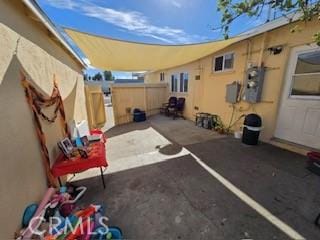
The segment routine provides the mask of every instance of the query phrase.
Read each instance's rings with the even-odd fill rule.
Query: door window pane
[[[183,88],[184,92],[188,92],[188,73],[184,73],[184,90]]]
[[[295,71],[292,77],[292,86],[290,94],[292,96],[320,96],[320,50],[299,54],[297,60]]]
[[[171,92],[177,92],[178,90],[178,75],[171,75]]]
[[[214,70],[217,71],[222,71],[223,69],[223,56],[222,56],[215,58],[215,63],[214,67],[215,66]]]
[[[296,66],[295,73],[296,74],[313,73],[320,72],[320,51],[316,51],[312,52],[300,54],[299,54]]]
[[[174,80],[175,85],[175,89],[174,87],[175,92],[178,92],[178,75],[175,75],[175,80],[174,78],[175,82]]]
[[[160,81],[164,81],[164,72],[161,72],[160,75]]]
[[[180,92],[183,92],[184,86],[184,74],[182,73],[180,73]]]
[[[320,96],[320,74],[310,74],[306,75],[297,75],[293,76],[293,81],[292,85],[291,94],[289,95],[298,96]]]
[[[173,86],[175,85],[174,82],[174,75],[172,75],[171,78],[171,92],[174,92],[175,87]]]

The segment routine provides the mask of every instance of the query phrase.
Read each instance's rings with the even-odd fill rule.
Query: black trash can
[[[248,114],[245,118],[244,123],[242,139],[242,142],[248,145],[256,145],[258,144],[259,136],[261,129],[262,125],[262,121],[260,116],[256,114]]]

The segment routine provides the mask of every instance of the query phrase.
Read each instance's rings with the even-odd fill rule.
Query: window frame
[[[165,72],[160,72],[160,82],[164,82],[165,80]]]
[[[184,74],[185,73],[181,72],[179,74],[179,92],[182,93],[184,89],[184,81],[183,83],[184,79]]]
[[[224,72],[233,71],[234,69],[235,56],[235,52],[227,52],[219,55],[217,55],[213,57],[212,66],[212,72],[215,73],[220,73]],[[232,68],[225,69],[225,56],[227,55],[233,55],[233,59]],[[215,70],[216,63],[216,59],[222,57],[223,57],[222,66],[222,70]]]
[[[177,73],[173,73],[171,74],[170,83],[170,92],[173,93],[188,93],[189,89],[189,73],[187,72],[181,72]],[[176,86],[174,86],[176,90],[177,91],[173,91],[173,83],[172,85],[173,77],[176,81]],[[187,79],[187,91],[185,91],[185,82]],[[183,76],[182,79],[182,85],[181,84],[181,76]],[[182,91],[181,92],[181,87],[182,87]],[[187,78],[184,76],[188,76]]]
[[[320,100],[320,96],[314,95],[293,95],[292,92],[293,87],[294,83],[294,77],[297,76],[302,76],[315,75],[319,75],[320,77],[320,72],[306,73],[295,73],[296,68],[298,63],[299,55],[302,54],[312,52],[315,50],[311,50],[309,51],[297,52],[295,56],[295,63],[291,73],[290,74],[290,86],[288,96],[288,98],[292,99],[305,100]]]
[[[182,87],[182,91],[179,92],[182,93],[188,93],[189,89],[189,73],[187,72],[183,72],[179,74],[182,74],[182,83],[183,83]],[[185,91],[185,82],[187,79],[187,91]],[[181,86],[179,86],[180,91],[181,90]],[[180,81],[181,83],[181,78]]]
[[[292,99],[298,99],[315,100],[320,100],[320,96],[314,95],[293,95],[292,92],[293,87],[294,83],[294,79],[292,79],[296,76],[302,76],[315,75],[319,75],[320,78],[320,73],[305,73],[303,74],[292,74],[290,78],[291,82],[289,91],[289,95],[288,97]]]
[[[171,73],[170,86],[171,93],[178,93],[179,91],[178,92],[179,88],[179,74],[175,73],[173,73],[172,75]],[[174,84],[173,85],[173,80],[176,83]]]

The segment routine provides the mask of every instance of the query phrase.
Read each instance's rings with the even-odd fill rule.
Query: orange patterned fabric
[[[58,88],[57,83],[54,78],[54,86],[51,97],[46,97],[34,88],[27,79],[25,74],[21,71],[21,83],[24,88],[27,101],[32,111],[36,129],[37,134],[41,148],[43,163],[45,170],[47,178],[47,182],[48,186],[56,186],[55,179],[50,170],[50,162],[49,153],[46,144],[46,138],[42,128],[41,122],[39,116],[40,116],[42,120],[51,123],[55,122],[59,112],[60,116],[60,121],[62,129],[62,135],[65,137],[70,137],[68,126],[66,122],[64,108],[62,99]],[[43,113],[42,109],[46,108],[51,106],[55,106],[53,116],[49,117]]]

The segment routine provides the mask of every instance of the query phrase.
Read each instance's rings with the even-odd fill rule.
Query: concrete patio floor
[[[251,147],[242,144],[239,140],[196,127],[192,122],[185,120],[174,120],[161,116],[154,116],[146,122],[128,124],[111,128],[106,133],[108,137],[107,148],[108,168],[105,172],[106,186],[105,191],[102,187],[98,169],[79,174],[73,180],[76,184],[88,186],[88,190],[82,200],[82,204],[97,203],[106,205],[106,215],[110,218],[110,225],[116,225],[122,228],[125,238],[138,239],[285,239],[295,238],[319,239],[320,229],[314,226],[313,221],[320,210],[319,177],[305,170],[305,157],[264,143]]]

